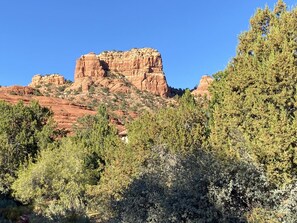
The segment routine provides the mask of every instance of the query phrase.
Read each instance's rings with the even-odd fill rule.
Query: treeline
[[[109,119],[105,106],[99,106],[97,115],[81,118],[75,126],[73,135],[66,137],[57,131],[51,117],[53,113],[34,102],[29,107],[21,103],[14,105],[0,102],[0,222],[16,221],[21,215],[27,215],[31,222],[205,222],[248,222],[252,223],[281,222],[292,223],[297,222],[297,36],[297,8],[288,11],[283,1],[279,0],[272,12],[267,8],[257,11],[250,21],[250,29],[240,35],[237,53],[225,70],[214,75],[215,79],[211,87],[211,99],[201,98],[195,99],[188,90],[178,99],[178,105],[143,115],[128,125],[128,143],[123,142],[118,136],[116,129],[109,123]]]

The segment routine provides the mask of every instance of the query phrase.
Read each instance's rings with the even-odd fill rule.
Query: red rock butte
[[[161,54],[157,50],[150,48],[144,48],[140,49],[133,49],[124,52],[120,51],[106,51],[99,54],[91,53],[81,56],[76,62],[74,81],[75,85],[77,86],[81,85],[83,90],[87,90],[88,86],[92,83],[96,83],[96,80],[106,76],[110,73],[122,75],[137,88],[142,91],[146,91],[165,97],[168,95],[168,87],[163,69]]]

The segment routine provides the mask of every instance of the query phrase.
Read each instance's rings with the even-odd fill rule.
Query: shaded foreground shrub
[[[173,154],[162,148],[155,151],[158,156],[152,156],[147,166],[143,171],[140,177],[134,180],[127,190],[123,191],[123,198],[112,201],[112,208],[116,216],[108,221],[111,222],[247,222],[247,213],[257,207],[266,207],[271,208],[273,203],[268,200],[271,195],[272,187],[268,182],[264,173],[252,165],[247,163],[238,163],[230,161],[230,163],[222,163],[210,154],[198,149],[197,154],[187,155]]]

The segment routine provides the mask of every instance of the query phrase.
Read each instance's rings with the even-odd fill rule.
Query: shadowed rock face
[[[209,76],[202,76],[202,77],[198,86],[196,89],[192,91],[192,94],[196,96],[205,96],[210,97],[210,93],[209,93],[208,89],[210,85],[213,81],[213,78]]]
[[[81,84],[86,85],[85,82],[91,82],[96,83],[97,80],[107,75],[108,72],[117,73],[122,75],[140,90],[145,90],[161,96],[168,96],[168,87],[163,70],[162,59],[160,53],[156,50],[149,48],[144,48],[142,49],[134,49],[125,52],[113,51],[104,52],[98,55],[91,53],[82,56],[76,61],[75,78],[75,84],[77,85]],[[85,90],[87,87],[83,87]]]

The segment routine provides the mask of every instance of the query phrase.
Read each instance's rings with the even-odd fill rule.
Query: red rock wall
[[[167,96],[168,92],[168,87],[163,70],[161,54],[156,50],[149,48],[144,48],[142,49],[134,49],[125,52],[113,51],[104,52],[98,55],[91,53],[83,56],[77,60],[75,72],[75,82],[82,82],[82,79],[87,77],[96,83],[96,77],[102,77],[108,74],[106,72],[118,73],[123,75],[136,87],[140,90],[145,90],[161,96]]]
[[[80,78],[91,77],[100,77],[105,75],[105,72],[102,67],[95,53],[90,53],[88,54],[82,56],[82,57],[78,59],[76,63],[75,74],[75,81],[79,80]]]

